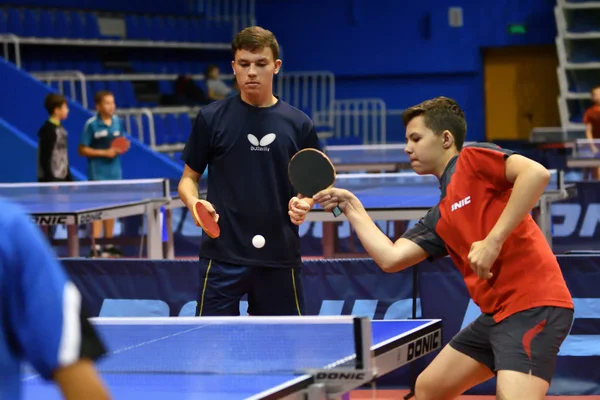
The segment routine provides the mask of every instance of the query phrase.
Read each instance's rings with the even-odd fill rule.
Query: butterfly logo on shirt
[[[248,134],[247,137],[251,145],[250,150],[253,151],[260,151],[267,152],[271,150],[268,146],[274,142],[276,138],[276,134],[274,133],[267,134],[259,140],[256,136],[252,134]]]

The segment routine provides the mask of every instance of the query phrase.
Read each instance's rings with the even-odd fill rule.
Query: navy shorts
[[[538,307],[515,313],[497,324],[491,315],[483,314],[455,336],[450,343],[451,347],[485,365],[495,373],[500,370],[508,370],[531,374],[545,380],[550,383],[553,375],[557,356],[560,347],[570,331],[572,325],[574,313],[572,309],[553,307]]]
[[[240,301],[244,295],[247,295],[248,303],[248,314],[258,316],[271,316],[304,315],[304,300],[300,268],[283,268],[248,266],[224,263],[200,257],[203,272],[196,307],[196,316],[240,316]]]

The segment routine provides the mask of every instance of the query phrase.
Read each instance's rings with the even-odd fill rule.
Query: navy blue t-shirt
[[[269,107],[257,107],[247,104],[239,95],[210,104],[199,111],[181,158],[192,169],[201,175],[208,165],[208,188],[207,199],[215,208],[220,217],[219,222],[221,233],[220,238],[212,239],[203,234],[200,250],[200,256],[232,264],[277,267],[301,267],[298,228],[289,220],[288,205],[290,198],[296,195],[288,176],[288,162],[297,151],[306,148],[320,148],[319,140],[311,120],[306,114],[281,100]],[[263,235],[266,241],[264,247],[257,249],[252,244],[252,238],[256,235]]]

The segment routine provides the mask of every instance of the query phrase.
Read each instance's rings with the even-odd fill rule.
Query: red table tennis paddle
[[[336,174],[335,169],[329,158],[322,152],[316,149],[309,148],[301,150],[294,155],[290,161],[288,167],[288,174],[291,182],[295,189],[302,195],[310,198],[322,190],[332,187],[336,178]],[[336,206],[332,211],[335,217],[342,215],[342,210]]]
[[[219,237],[220,233],[220,227],[209,212],[202,203],[203,202],[197,201],[192,209],[196,223],[197,225],[201,227],[206,234],[211,238],[215,238]]]
[[[129,148],[130,146],[130,142],[127,138],[123,136],[120,136],[116,138],[111,142],[111,147],[120,150],[121,153],[125,153]]]

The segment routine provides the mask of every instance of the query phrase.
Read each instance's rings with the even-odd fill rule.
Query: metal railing
[[[136,123],[138,135],[138,140],[143,143],[147,143],[152,148],[156,148],[156,137],[153,112],[147,108],[141,108],[137,109],[117,109],[116,114],[124,120],[125,124],[125,129],[127,133],[132,133],[132,123]],[[143,120],[144,115],[148,120],[148,139],[149,143],[146,141]]]
[[[332,114],[326,111],[330,110],[331,106],[335,100],[335,77],[333,73],[326,71],[309,71],[305,72],[287,72],[277,75],[274,82],[274,93],[293,106],[305,111],[308,114],[313,116],[313,121],[316,126],[325,126],[329,127],[333,126]]]
[[[386,143],[387,137],[387,118],[388,114],[385,101],[379,98],[360,98],[352,99],[334,100],[329,110],[322,112],[328,114],[326,117],[321,115],[317,118],[326,118],[333,119],[333,136],[338,139],[355,137],[354,138],[362,137],[362,144]]]
[[[329,136],[340,138],[361,137],[363,143],[387,143],[387,118],[391,115],[399,115],[402,110],[387,110],[384,100],[379,98],[335,99],[335,78],[333,73],[325,71],[313,71],[311,72],[298,72],[282,73],[275,78],[274,91],[279,97],[293,106],[305,111],[311,116],[316,127],[325,128],[331,132]],[[183,150],[184,143],[157,144],[156,129],[154,122],[154,117],[169,114],[187,114],[193,117],[201,107],[175,106],[137,108],[118,109],[117,114],[125,116],[126,129],[130,133],[132,124],[136,123],[140,141],[147,144],[154,150],[161,152],[174,152]],[[59,91],[64,89],[63,82],[67,81],[71,83],[71,91],[75,86],[71,81],[78,79],[82,92],[79,96],[72,93],[72,98],[82,98],[82,103],[87,109],[86,81],[108,81],[117,80],[122,81],[175,80],[177,74],[107,74],[85,75],[78,71],[52,71],[31,74],[46,83],[59,82]],[[148,123],[145,127],[141,120],[144,116],[148,118]],[[202,74],[192,76],[197,80],[204,79]],[[224,78],[233,79],[233,75],[224,75]]]
[[[14,63],[17,68],[21,68],[20,39],[20,38],[13,34],[0,34],[0,41],[3,45],[3,57],[5,60],[10,62],[11,59],[9,51],[9,45],[10,43],[14,44],[15,51],[14,58]]]
[[[79,101],[87,110],[88,104],[86,82],[86,76],[79,71],[51,71],[47,72],[38,72],[30,73],[33,77],[51,86],[54,82],[58,84],[57,90],[62,94],[69,97],[75,101]],[[77,80],[80,84],[80,94],[78,97],[78,92],[75,84]],[[69,94],[64,90],[65,82],[69,83]]]

